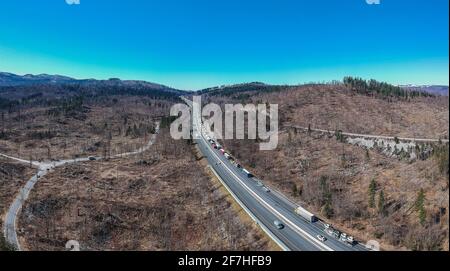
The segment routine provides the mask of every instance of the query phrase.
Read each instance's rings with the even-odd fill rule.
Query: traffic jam
[[[217,150],[234,166],[239,169],[249,178],[255,181],[257,186],[262,187],[260,188],[268,194],[271,190],[266,186],[249,171],[241,166],[232,155],[223,148],[224,147],[211,137],[206,134],[206,138],[213,148]],[[356,242],[353,237],[334,228],[328,224],[324,224],[324,231],[328,236],[336,239],[347,245],[352,246],[356,245]],[[297,214],[312,223],[318,221],[318,218],[313,214],[301,207],[298,207],[293,211]],[[279,221],[277,220],[273,222],[277,228],[281,230],[285,226]],[[327,241],[327,238],[323,235],[320,234],[315,237],[322,242]]]

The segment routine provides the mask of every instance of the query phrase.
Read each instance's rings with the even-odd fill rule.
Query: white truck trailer
[[[306,219],[310,222],[312,223],[317,221],[317,217],[316,216],[300,206],[295,209],[295,213],[296,213]]]
[[[249,179],[250,178],[253,177],[253,174],[252,174],[247,170],[243,168],[242,170],[246,175]]]

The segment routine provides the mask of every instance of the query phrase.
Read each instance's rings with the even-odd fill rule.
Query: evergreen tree
[[[297,196],[298,192],[298,189],[296,184],[293,184],[292,189],[292,194],[293,196]]]
[[[327,177],[325,176],[321,176],[319,181],[322,192],[322,205],[323,205],[322,209],[322,213],[328,218],[329,218],[333,215],[332,200],[332,195],[329,186],[327,182]]]
[[[368,161],[370,161],[370,156],[369,149],[366,149],[366,154],[365,154],[367,162]]]
[[[370,208],[374,208],[375,206],[375,200],[376,188],[376,184],[375,179],[372,179],[370,184],[369,187],[369,206]]]
[[[426,211],[424,205],[426,199],[424,190],[422,189],[421,189],[418,194],[415,204],[415,208],[418,213],[418,217],[421,224],[424,225],[426,221]]]
[[[132,130],[130,126],[127,127],[129,128],[127,128],[125,136],[128,137],[132,132]]]

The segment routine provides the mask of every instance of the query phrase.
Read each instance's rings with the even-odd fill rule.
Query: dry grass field
[[[18,193],[20,189],[26,182],[29,179],[36,173],[36,169],[30,168],[29,166],[0,157],[0,213],[1,215],[0,226],[3,230],[3,219],[10,204]]]
[[[20,237],[26,248],[32,250],[64,250],[65,243],[72,239],[79,241],[83,249],[92,250],[266,250],[270,244],[266,236],[255,230],[255,226],[241,220],[221,189],[220,185],[212,181],[204,166],[194,155],[194,146],[184,141],[173,141],[168,134],[168,129],[163,129],[156,142],[149,151],[130,159],[114,159],[86,164],[77,164],[59,168],[45,177],[37,184],[20,217]]]
[[[448,138],[449,108],[449,102],[448,97],[419,97],[406,100],[402,99],[382,99],[356,93],[343,86],[335,85],[307,85],[303,86],[286,88],[280,91],[264,93],[255,91],[249,92],[241,92],[237,94],[224,96],[207,94],[204,99],[205,103],[209,101],[220,103],[232,102],[255,103],[270,103],[279,105],[280,125],[296,125],[306,127],[310,124],[312,128],[335,130],[341,130],[353,133],[387,135],[402,137],[433,138]]]
[[[0,140],[0,152],[27,159],[44,160],[80,157],[80,156],[113,154],[125,152],[144,144],[154,129],[154,117],[163,115],[167,113],[170,102],[153,100],[149,98],[122,96],[116,96],[100,102],[85,101],[78,109],[63,113],[53,113],[60,108],[56,106],[35,106],[12,112],[3,112],[2,117]]]
[[[355,93],[340,86],[329,85],[323,86],[312,85],[286,89],[281,91],[262,93],[245,92],[228,96],[210,95],[206,100],[222,103],[232,102],[265,103],[279,103],[280,120],[283,126],[278,147],[275,151],[259,151],[257,141],[247,140],[225,140],[224,145],[241,163],[270,185],[282,191],[292,199],[303,204],[329,222],[364,240],[374,239],[380,241],[384,249],[448,250],[449,199],[448,158],[448,144],[435,148],[434,154],[424,159],[409,160],[385,155],[375,150],[371,150],[341,142],[333,135],[325,135],[287,128],[289,124],[322,129],[342,130],[347,132],[404,137],[448,138],[448,97],[419,97],[406,100],[400,99],[383,99]],[[373,192],[374,204],[369,207],[369,185],[374,182]],[[416,206],[421,189],[424,195],[423,209]],[[379,206],[380,194],[383,194],[381,211]]]

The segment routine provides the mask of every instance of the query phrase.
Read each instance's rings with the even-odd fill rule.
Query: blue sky
[[[8,71],[20,74],[33,73],[63,74],[79,78],[94,78],[103,79],[114,77],[125,79],[141,79],[156,82],[183,89],[197,89],[215,85],[255,81],[279,84],[294,84],[307,82],[340,79],[346,75],[351,75],[377,79],[397,84],[448,84],[449,0],[381,0],[380,5],[368,5],[365,0],[179,0],[80,0],[80,5],[69,5],[63,0],[1,0],[0,5],[0,71]]]

